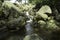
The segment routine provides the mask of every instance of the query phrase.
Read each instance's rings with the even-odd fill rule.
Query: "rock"
[[[45,21],[41,20],[39,20],[38,23],[41,24],[46,24]]]
[[[57,28],[60,28],[56,25],[55,20],[51,20],[47,22],[47,29],[50,30],[48,29],[55,30],[53,29],[57,30]]]
[[[46,22],[42,20],[39,20],[38,23],[42,29],[43,28],[44,28],[46,24]]]
[[[43,5],[45,6],[42,6],[38,12],[35,14],[38,15],[37,18],[39,16],[43,18],[44,20],[48,19],[48,15],[44,13],[46,13],[51,14],[52,12],[51,8],[47,5]]]
[[[44,40],[41,38],[36,34],[31,34],[33,35],[29,35],[25,36],[26,37],[22,40]]]
[[[43,14],[47,13],[51,14],[52,12],[51,8],[47,5],[44,5],[44,7],[43,5],[37,13],[39,13]]]

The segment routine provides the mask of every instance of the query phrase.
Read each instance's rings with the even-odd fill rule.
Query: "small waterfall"
[[[26,34],[28,34],[28,35],[33,33],[33,28],[31,27],[31,23],[27,22],[26,27],[25,25],[26,30]]]
[[[28,12],[26,12],[26,16],[30,19],[26,21],[27,24],[25,26],[26,30],[26,34],[27,34],[23,40],[44,40],[40,37],[39,36],[39,35],[34,33],[33,26],[32,28],[33,17],[30,16]]]
[[[26,25],[25,26],[26,30],[26,34],[29,35],[33,33],[33,28],[31,24],[32,24],[32,20],[33,21],[28,12],[26,12],[26,16],[27,16],[29,20],[26,21]]]

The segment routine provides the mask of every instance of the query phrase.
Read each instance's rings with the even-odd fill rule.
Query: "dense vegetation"
[[[29,3],[21,4],[16,3],[12,3],[8,1],[2,0],[0,0],[0,39],[3,40],[60,40],[60,1],[58,0],[29,0]],[[17,1],[21,1],[23,0],[19,0]],[[28,27],[29,29],[30,30],[27,29]]]

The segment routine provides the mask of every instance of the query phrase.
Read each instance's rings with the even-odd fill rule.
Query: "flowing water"
[[[29,12],[26,12],[26,15],[29,20],[26,21],[25,29],[26,29],[25,33],[22,30],[23,34],[21,34],[21,31],[19,32],[21,35],[18,34],[12,34],[12,35],[10,35],[10,37],[9,36],[7,40],[41,40],[40,37],[38,35],[34,33],[34,30],[32,26],[32,22],[33,22],[33,17],[29,15]],[[15,0],[10,0],[10,2],[14,3],[17,2],[17,3],[20,3],[18,1]],[[16,21],[20,20],[19,18],[18,20],[15,20]],[[27,34],[24,36],[23,34]],[[11,22],[14,21],[12,20]],[[24,1],[22,1],[23,3]],[[18,22],[16,22],[17,24]],[[23,30],[23,29],[22,29]],[[27,39],[28,38],[28,39]]]
[[[24,39],[22,40],[44,40],[42,38],[37,35],[39,34],[35,34],[32,26],[33,19],[32,21],[33,17],[31,19],[31,17],[28,12],[26,12],[26,16],[30,19],[25,22],[27,23],[25,27],[26,29],[26,35]]]
[[[26,34],[29,35],[33,33],[33,29],[32,25],[31,25],[33,20],[31,19],[29,14],[30,13],[26,12],[26,16],[27,16],[29,20],[26,21],[26,25],[25,26],[26,30]]]

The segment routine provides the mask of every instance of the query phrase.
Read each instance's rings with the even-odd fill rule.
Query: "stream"
[[[34,28],[32,27],[33,23],[33,16],[29,15],[29,12],[27,10],[26,15],[27,19],[28,18],[26,21],[25,29],[25,33],[23,29],[23,28],[17,32],[12,33],[8,33],[10,34],[9,37],[8,36],[6,40],[43,40],[38,34],[34,33]],[[10,2],[15,3],[17,1],[15,0],[10,0]],[[20,18],[17,18],[19,19],[14,21],[16,21],[20,20]],[[22,2],[24,2],[23,0]],[[15,22],[17,23],[19,22]],[[12,22],[12,21],[11,20],[11,22]],[[5,40],[5,39],[4,38],[4,40]]]
[[[7,38],[6,36],[4,37],[6,38],[1,40],[44,40],[39,36],[37,36],[39,35],[34,33],[34,28],[33,30],[32,24],[33,20],[32,19],[29,15],[27,11],[26,13],[26,17],[27,16],[29,20],[26,21],[25,30],[22,30],[25,28],[21,28],[20,30],[13,33],[9,32],[11,33],[6,33],[8,34]],[[4,36],[5,34],[4,32]],[[2,34],[2,35],[3,35],[3,34]]]
[[[32,21],[33,21],[30,16],[28,12],[26,12],[26,15],[29,20],[26,21],[26,25],[25,26],[26,30],[26,34],[29,35],[33,33]]]

